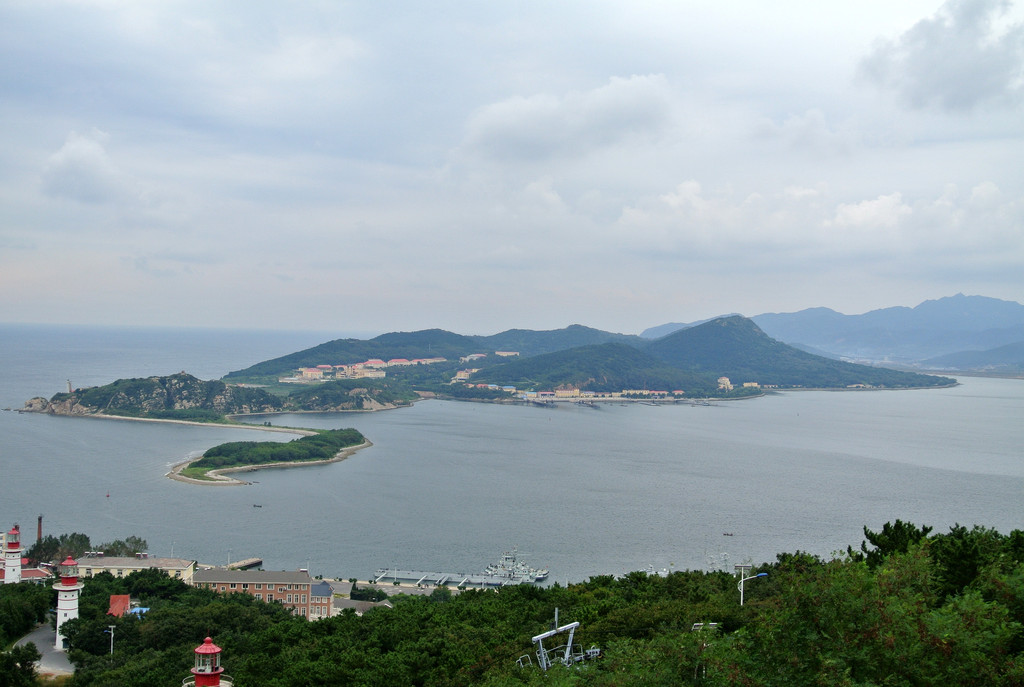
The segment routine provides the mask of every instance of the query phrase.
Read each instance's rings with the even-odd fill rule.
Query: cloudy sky
[[[0,0],[0,321],[287,328],[369,333],[434,327],[482,335],[513,327],[548,329],[575,323],[621,332],[735,312],[750,315],[825,306],[850,314],[965,292],[1024,302],[1024,4],[994,0],[817,2],[794,0],[411,2],[219,2],[215,0]]]

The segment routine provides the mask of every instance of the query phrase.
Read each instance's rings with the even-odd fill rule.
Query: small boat
[[[262,505],[260,504],[253,504],[253,507],[256,508],[262,508]]]

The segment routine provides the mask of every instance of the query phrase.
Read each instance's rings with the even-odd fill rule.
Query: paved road
[[[44,675],[66,675],[74,673],[74,668],[63,651],[56,651],[54,647],[55,633],[48,622],[43,624],[15,643],[18,647],[31,641],[43,656],[37,664],[37,672]]]

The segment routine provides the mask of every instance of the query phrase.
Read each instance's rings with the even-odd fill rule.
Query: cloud
[[[755,130],[755,136],[768,139],[775,138],[782,140],[791,150],[823,155],[847,154],[852,146],[849,134],[835,130],[830,126],[824,113],[820,109],[814,108],[801,115],[790,115],[780,124],[765,119]]]
[[[903,218],[913,213],[912,208],[904,203],[900,192],[896,192],[891,194],[878,197],[874,199],[851,203],[840,204],[836,210],[834,221],[835,226],[852,228],[889,229],[896,227]]]
[[[986,103],[1004,105],[1018,104],[1024,87],[1024,26],[1019,22],[1000,27],[998,21],[1011,5],[1006,0],[949,0],[934,16],[920,21],[896,39],[880,41],[860,65],[862,74],[881,87],[892,90],[914,108],[936,107],[949,111],[966,111]]]
[[[95,128],[89,135],[81,135],[74,131],[70,133],[62,147],[50,156],[42,173],[42,187],[44,192],[52,197],[65,198],[84,203],[97,204],[123,200],[128,194],[129,180],[118,170],[110,159],[104,147],[109,136]]]
[[[525,97],[517,96],[479,108],[470,119],[464,148],[480,157],[500,161],[541,161],[551,158],[586,156],[591,151],[613,145],[632,136],[656,137],[671,120],[671,90],[666,79],[660,75],[645,75],[626,78],[612,77],[606,85],[587,91],[573,91],[561,97],[541,94]]]

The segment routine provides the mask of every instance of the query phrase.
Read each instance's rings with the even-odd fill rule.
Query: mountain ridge
[[[985,351],[1024,341],[1024,305],[995,298],[957,295],[925,301],[914,307],[894,306],[856,315],[845,315],[826,307],[814,307],[791,313],[765,313],[750,318],[768,335],[795,347],[833,357],[878,362],[889,362],[926,369],[931,358],[971,351]],[[640,337],[653,338],[700,323],[670,323],[643,330]],[[975,356],[978,365],[985,365],[985,358]],[[1024,358],[1014,362],[1024,365]]]

